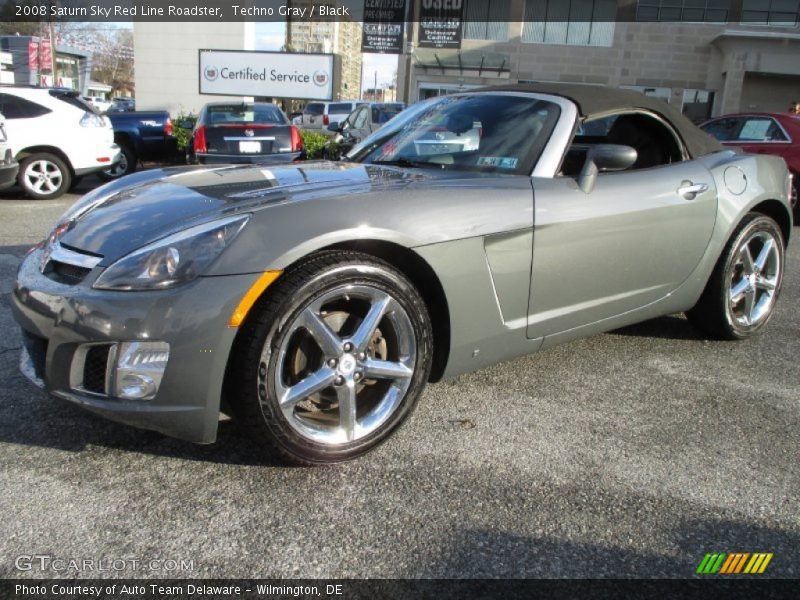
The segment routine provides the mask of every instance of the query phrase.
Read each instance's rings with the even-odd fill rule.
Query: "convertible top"
[[[575,103],[581,116],[585,118],[612,111],[630,109],[644,109],[658,114],[673,126],[683,141],[689,154],[693,158],[724,150],[720,143],[695,125],[677,110],[661,100],[646,96],[636,91],[595,85],[560,83],[529,83],[479,88],[476,92],[501,91],[522,92],[548,94],[565,97]]]

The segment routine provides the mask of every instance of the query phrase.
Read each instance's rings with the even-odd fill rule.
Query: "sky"
[[[398,55],[378,54],[367,53],[362,55],[363,61],[363,68],[362,90],[374,87],[376,70],[378,87],[385,87],[391,84],[398,65]],[[257,22],[255,33],[255,50],[280,50],[285,41],[285,22]]]

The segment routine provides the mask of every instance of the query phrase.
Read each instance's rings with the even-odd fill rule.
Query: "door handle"
[[[695,184],[690,181],[684,181],[676,192],[688,200],[694,200],[697,194],[706,192],[709,188],[708,184],[702,183]]]

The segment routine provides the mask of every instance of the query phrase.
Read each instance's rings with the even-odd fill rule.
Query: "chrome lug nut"
[[[360,372],[356,372],[354,375],[354,379],[355,381],[359,381],[363,378],[363,374]]]
[[[344,351],[348,353],[352,351],[353,349],[353,344],[349,342],[348,342],[344,344]]]
[[[332,368],[336,368],[338,361],[334,358],[333,358],[327,361],[327,363],[328,367]]]
[[[334,381],[335,386],[339,386],[344,385],[345,381],[344,377],[340,376],[337,376]]]

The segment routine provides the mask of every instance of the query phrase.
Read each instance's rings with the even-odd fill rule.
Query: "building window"
[[[771,25],[776,26],[793,27],[797,26],[800,10],[800,0],[743,0],[742,11],[742,22],[749,24]]]
[[[639,0],[637,7],[636,20],[641,21],[673,21],[696,22],[727,22],[731,5],[731,0]]]
[[[464,13],[464,39],[508,41],[508,24],[510,12],[510,0],[465,0]]]
[[[584,46],[613,46],[614,24],[616,17],[616,0],[526,0],[524,21],[521,39],[526,43],[560,44]]]
[[[715,94],[713,91],[697,89],[685,89],[683,94],[682,105],[682,113],[695,123],[699,123],[708,119],[711,115]]]

